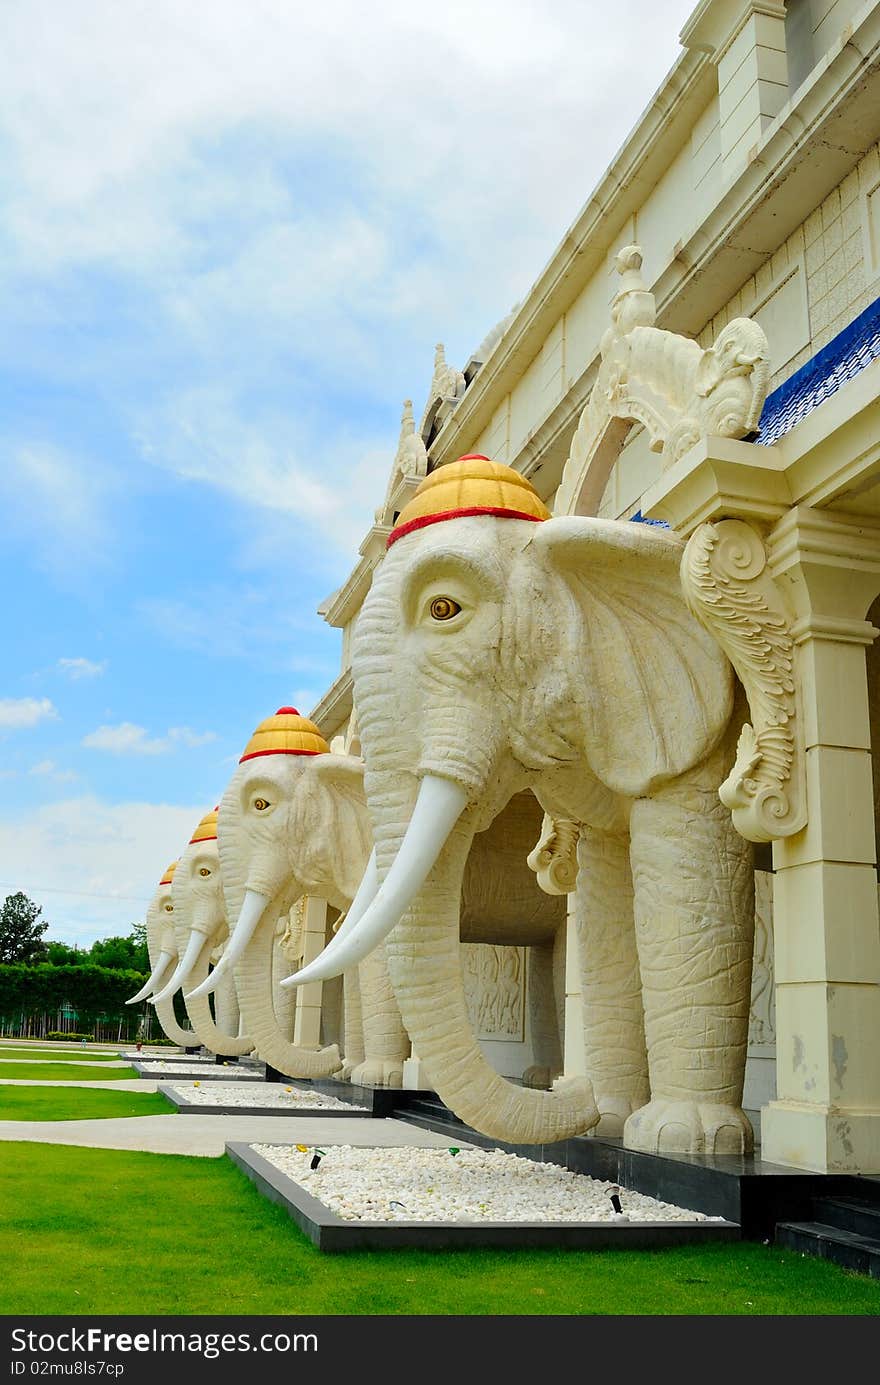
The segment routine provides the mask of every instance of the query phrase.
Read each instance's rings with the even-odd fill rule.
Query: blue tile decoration
[[[757,436],[750,439],[760,445],[771,445],[788,432],[818,406],[880,355],[880,298],[878,298],[823,348],[767,397],[760,418]]]

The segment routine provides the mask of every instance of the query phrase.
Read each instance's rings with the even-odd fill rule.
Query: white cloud
[[[82,741],[83,746],[116,754],[138,754],[149,755],[165,753],[170,747],[167,740],[149,737],[144,727],[129,722],[125,722],[114,726],[104,724],[85,736]]]
[[[55,761],[48,759],[44,759],[33,765],[29,771],[29,775],[48,778],[57,783],[71,782],[77,779],[77,774],[71,770],[63,770],[58,767]]]
[[[127,483],[105,460],[79,455],[44,440],[0,438],[0,499],[3,503],[8,537],[23,544],[38,565],[63,577],[67,589],[88,572],[106,565],[118,547],[122,516],[121,491]]]
[[[84,678],[92,678],[102,675],[106,670],[108,661],[95,662],[83,657],[76,657],[72,658],[59,658],[57,667],[72,680],[77,681]]]
[[[0,699],[0,727],[15,729],[31,728],[44,721],[58,719],[58,713],[53,703],[47,698],[38,699],[30,697],[15,699]]]
[[[171,743],[180,744],[188,748],[196,748],[216,740],[216,733],[211,731],[195,732],[187,727],[171,727],[167,733],[168,739]]]
[[[47,937],[88,945],[99,937],[127,933],[131,923],[144,917],[146,907],[166,866],[182,852],[195,826],[206,810],[204,805],[189,807],[136,801],[112,804],[93,796],[81,796],[0,820],[0,888],[5,894],[20,888],[43,907],[43,917],[51,923]]]
[[[102,725],[81,740],[84,747],[122,755],[155,755],[167,753],[177,746],[195,748],[217,739],[213,731],[196,732],[187,727],[171,727],[164,737],[151,737],[143,726],[128,722],[115,725]]]
[[[359,544],[387,479],[397,434],[391,413],[405,394],[423,400],[435,340],[444,339],[455,365],[525,292],[677,54],[676,35],[694,0],[621,0],[611,8],[577,0],[485,0],[478,6],[457,0],[438,6],[332,0],[307,10],[286,0],[213,0],[208,8],[161,0],[131,9],[108,0],[82,0],[57,24],[57,0],[29,0],[10,9],[0,53],[0,113],[10,174],[0,267],[23,278],[24,326],[76,323],[83,352],[47,353],[56,377],[99,378],[151,463],[187,481],[224,490],[247,516],[255,509],[269,534],[241,534],[245,546],[267,545],[280,527],[271,515],[293,516],[341,554]],[[33,440],[17,441],[12,460],[31,474],[20,509],[41,516],[29,536],[47,564],[76,559],[87,568],[113,559],[122,518],[101,460],[70,458]],[[124,487],[144,484],[137,468],[125,465]],[[347,430],[345,417],[370,420]]]

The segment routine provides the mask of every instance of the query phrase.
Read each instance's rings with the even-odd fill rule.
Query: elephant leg
[[[364,1044],[364,1060],[353,1069],[350,1079],[354,1084],[384,1086],[397,1088],[402,1085],[403,1063],[410,1053],[410,1043],[402,1022],[398,1006],[388,973],[384,945],[378,947],[361,962],[359,968]]]
[[[640,976],[633,916],[633,892],[628,839],[624,834],[612,834],[583,826],[578,843],[578,879],[569,903],[575,922],[580,959],[585,1069],[591,1079],[601,1119],[590,1134],[619,1137],[627,1118],[648,1100],[648,1075]]]
[[[523,1074],[523,1085],[547,1089],[562,1071],[562,1050],[560,1039],[556,998],[554,991],[554,946],[551,942],[530,946],[527,956],[527,999],[529,1032],[534,1062]]]
[[[354,1069],[364,1062],[365,1058],[362,1009],[358,968],[353,968],[343,974],[344,1046],[344,1058],[341,1076],[345,1079],[349,1079]]]
[[[624,1132],[624,1145],[637,1150],[711,1154],[748,1153],[753,1147],[753,1131],[741,1108],[748,1030],[754,921],[754,879],[750,847],[733,828],[729,811],[718,801],[717,786],[724,774],[718,752],[698,775],[634,804],[631,820],[631,853],[635,891],[636,930],[642,981],[651,1090],[651,1102],[628,1119]]]

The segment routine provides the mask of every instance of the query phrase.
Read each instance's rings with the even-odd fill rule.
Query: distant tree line
[[[129,935],[105,938],[84,949],[43,938],[49,924],[41,919],[42,909],[21,892],[7,896],[0,912],[0,1032],[41,1037],[54,1030],[94,1031],[96,1037],[122,1040],[134,1037],[146,1019],[148,1026],[146,1034],[149,1038],[153,1015],[139,1006],[135,1011],[125,1005],[126,998],[140,989],[150,972],[145,924],[133,924]]]

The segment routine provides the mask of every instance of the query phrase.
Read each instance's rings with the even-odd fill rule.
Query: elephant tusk
[[[180,961],[171,979],[162,991],[150,998],[151,1003],[155,1005],[172,996],[182,984],[193,968],[207,940],[204,934],[193,932],[189,939],[184,955]]]
[[[364,870],[360,883],[350,906],[339,924],[336,932],[322,952],[319,961],[329,964],[334,960],[347,939],[351,937],[357,925],[375,898],[380,885],[376,860],[376,852],[373,848]],[[281,986],[292,985],[292,977],[280,982]],[[333,972],[328,975],[335,975],[340,973]]]
[[[284,987],[300,985],[313,981],[329,979],[354,966],[378,946],[392,930],[424,883],[468,800],[466,791],[452,781],[426,775],[422,781],[412,815],[398,853],[371,904],[342,940],[337,936],[317,959],[280,983]]]
[[[173,954],[167,951],[162,951],[156,964],[146,984],[134,995],[124,1003],[130,1005],[137,1003],[146,998],[156,986],[169,963],[173,960]]]
[[[254,934],[264,911],[270,903],[270,897],[252,889],[247,889],[242,904],[237,923],[222,957],[206,979],[194,990],[185,996],[186,1001],[212,993],[223,978],[241,958]]]
[[[376,850],[374,846],[368,859],[358,888],[349,908],[339,926],[325,953],[337,943],[349,936],[376,896],[380,885],[376,857]]]

